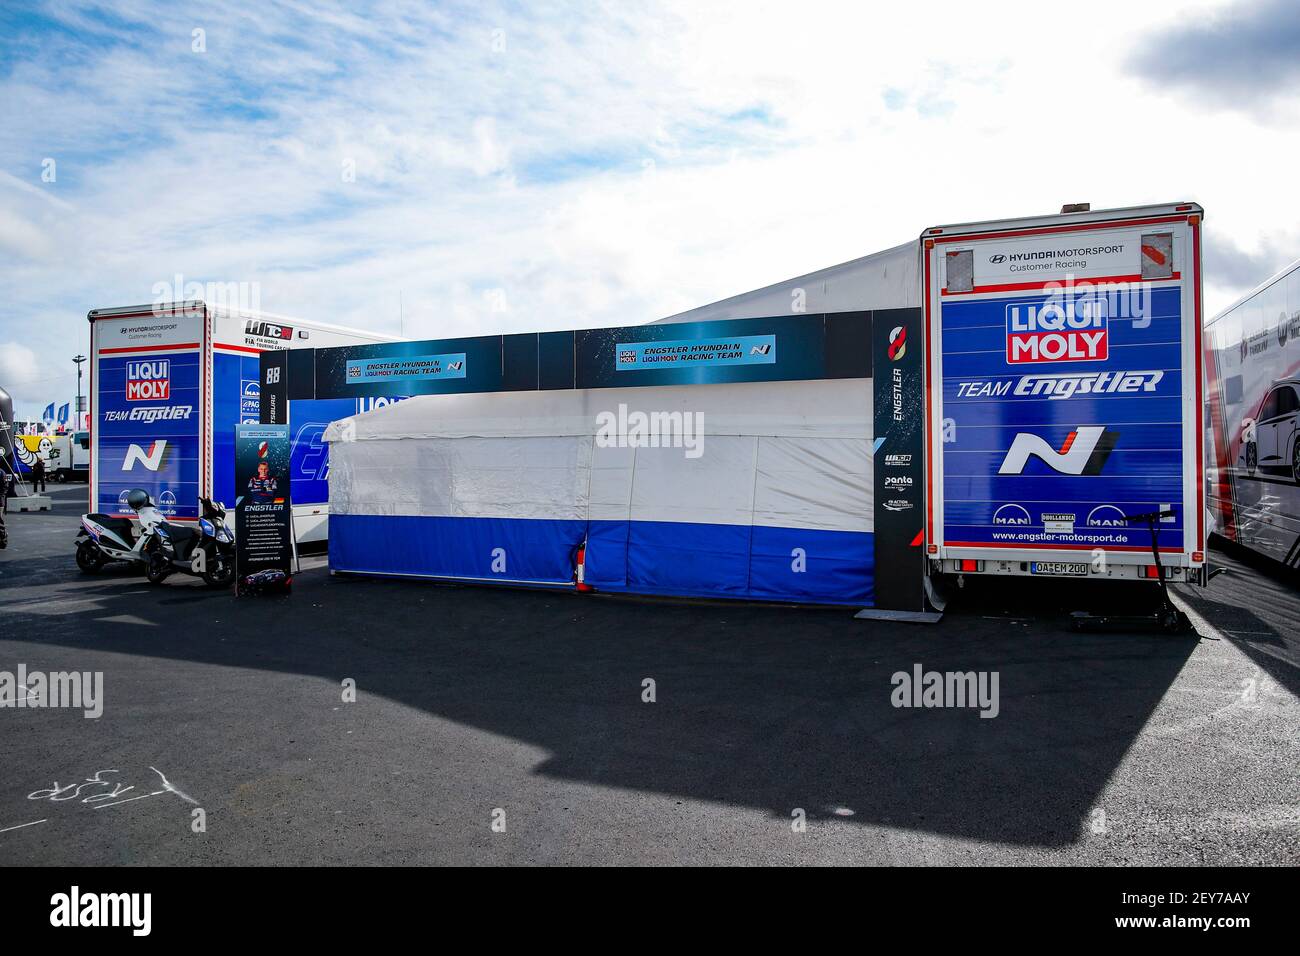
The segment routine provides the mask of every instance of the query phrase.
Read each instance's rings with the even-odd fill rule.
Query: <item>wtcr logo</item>
[[[1082,426],[1068,434],[1059,452],[1040,436],[1029,433],[1020,433],[1016,435],[999,469],[999,474],[1023,474],[1030,459],[1037,458],[1057,473],[1075,476],[1093,476],[1100,473],[1119,438],[1119,433],[1100,426]]]

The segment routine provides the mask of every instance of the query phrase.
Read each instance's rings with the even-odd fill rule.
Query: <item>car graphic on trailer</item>
[[[1300,380],[1291,379],[1274,383],[1270,388],[1255,417],[1244,422],[1240,462],[1249,476],[1253,477],[1258,474],[1284,476],[1300,485],[1300,444],[1297,433],[1300,422]]]

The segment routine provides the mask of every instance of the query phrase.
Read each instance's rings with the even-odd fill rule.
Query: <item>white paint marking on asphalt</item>
[[[31,822],[2,829],[0,829],[0,833],[8,832],[19,829],[47,822],[48,818]]]
[[[170,791],[164,789],[135,797],[109,803],[101,803],[92,808],[96,810],[119,805],[129,802],[163,794]]]
[[[165,790],[172,792],[186,801],[197,806],[197,801],[170,783],[162,772],[151,766],[150,769],[154,771],[162,780]]]

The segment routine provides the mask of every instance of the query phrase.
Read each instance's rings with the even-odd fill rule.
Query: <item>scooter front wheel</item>
[[[208,558],[202,575],[205,582],[212,587],[228,587],[233,583],[235,572],[233,561],[230,557],[219,552],[214,552]]]
[[[150,584],[161,584],[171,573],[170,562],[160,553],[155,552],[148,556],[145,566],[145,574]]]
[[[79,543],[76,550],[76,562],[78,567],[83,573],[92,574],[97,573],[102,567],[106,560],[96,543],[92,540],[87,539]]]

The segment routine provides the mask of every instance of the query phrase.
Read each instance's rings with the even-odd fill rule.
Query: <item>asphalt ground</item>
[[[73,565],[73,541],[86,487],[53,485],[54,512],[8,515],[12,544],[0,554],[0,672],[102,671],[103,715],[94,720],[73,709],[0,708],[0,864],[241,864],[1285,864],[1300,863],[1300,590],[1273,565],[1215,551],[1230,570],[1205,590],[1176,588],[1199,634],[1075,633],[1067,612],[1151,607],[1153,587],[1024,581],[975,583],[959,592],[940,625],[863,622],[842,609],[660,601],[330,576],[321,558],[308,560],[289,598],[237,599],[179,575],[156,587],[122,569],[84,577]],[[893,674],[923,670],[997,672],[998,716],[983,719],[976,708],[895,708]]]

